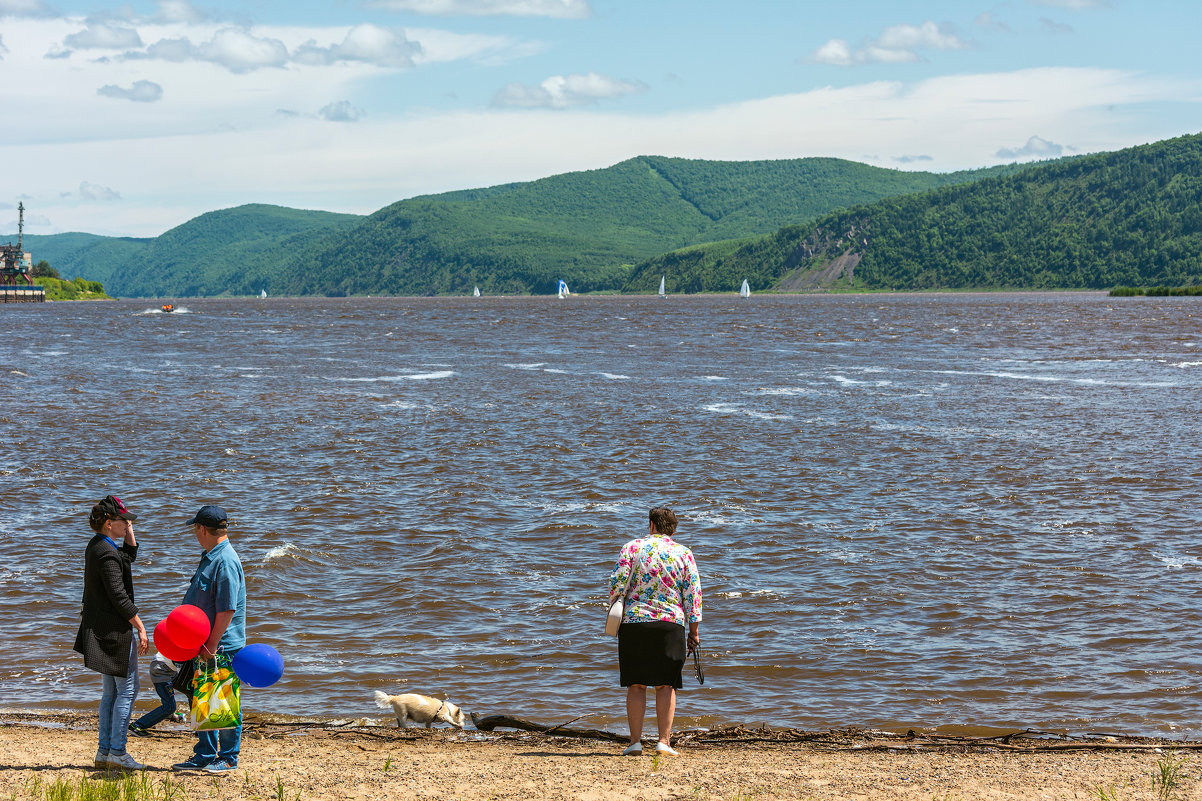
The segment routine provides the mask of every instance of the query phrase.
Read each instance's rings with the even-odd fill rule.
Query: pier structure
[[[0,303],[21,302],[45,302],[45,289],[35,284],[32,275],[32,254],[23,250],[23,201],[18,204],[19,216],[17,244],[0,245]]]

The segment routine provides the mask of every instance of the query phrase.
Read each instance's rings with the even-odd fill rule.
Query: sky
[[[641,154],[730,161],[834,156],[883,167],[940,172],[1112,150],[1202,131],[1202,77],[1197,56],[1202,4],[1191,0],[637,0],[82,0],[0,0],[0,232],[16,234],[17,202],[24,203],[26,234],[83,233],[153,237],[205,212],[253,203],[366,214],[409,197],[606,167]]]

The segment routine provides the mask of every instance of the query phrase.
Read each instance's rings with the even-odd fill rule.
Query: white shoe
[[[134,771],[140,771],[145,770],[147,766],[138,762],[126,752],[120,754],[110,753],[108,757],[107,767],[112,768]]]
[[[643,750],[641,742],[635,742],[626,747],[622,752],[621,756],[640,756]]]
[[[94,766],[98,769],[105,769],[108,767],[109,759],[109,752],[106,750],[98,749],[94,759]]]
[[[654,750],[656,753],[673,756],[677,756],[680,754],[667,744],[662,742],[657,742]]]

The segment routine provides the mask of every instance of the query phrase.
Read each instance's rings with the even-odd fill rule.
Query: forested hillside
[[[953,174],[902,172],[833,159],[807,159],[755,162],[722,162],[640,157],[600,170],[564,174],[532,182],[413,198],[379,210],[320,250],[289,264],[283,290],[289,294],[437,294],[469,292],[476,284],[486,293],[550,293],[562,277],[575,291],[616,290],[627,284],[632,263],[689,244],[774,231],[786,223],[807,221],[836,208],[1010,171],[1013,167]]]
[[[114,270],[132,260],[141,258],[154,239],[108,237],[84,233],[67,233],[54,235],[25,235],[24,246],[33,253],[35,262],[44,260],[51,264],[64,278],[82,277],[107,284]]]
[[[785,291],[831,288],[916,290],[974,288],[986,289],[1107,288],[1117,285],[1174,286],[1202,283],[1202,136],[1194,135],[1116,152],[1037,165],[1016,174],[886,200],[833,213],[810,225],[789,227],[752,241],[730,242],[668,254],[638,266],[626,288],[647,291],[665,274],[683,291],[734,291],[744,277],[757,289],[773,287]]]
[[[272,292],[282,284],[279,271],[305,251],[314,248],[323,238],[333,235],[363,219],[359,216],[255,204],[206,213],[155,238],[139,239],[106,237],[80,233],[24,237],[36,260],[46,260],[64,277],[80,276],[103,283],[111,295],[139,297],[179,297],[257,294],[262,288]]]
[[[204,214],[151,240],[144,252],[113,269],[105,287],[112,293],[129,296],[175,297],[258,294],[263,288],[274,294],[283,283],[280,275],[284,265],[316,246],[325,238],[356,224],[361,216],[253,204]]]

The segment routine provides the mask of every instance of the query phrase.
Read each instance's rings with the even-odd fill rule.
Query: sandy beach
[[[984,801],[988,799],[1120,799],[1202,799],[1196,743],[1092,738],[1086,743],[1052,738],[985,742],[853,732],[808,733],[740,729],[681,738],[678,758],[619,757],[620,744],[526,733],[351,727],[307,723],[247,725],[240,764],[233,776],[173,773],[169,765],[190,755],[192,735],[182,728],[130,740],[129,752],[146,764],[156,798],[332,800],[401,799],[580,799],[584,801],[619,799],[681,799],[737,801],[856,799],[911,799],[925,801]],[[95,720],[87,715],[0,715],[0,797],[7,799],[47,799],[54,784],[96,784],[121,778],[92,768]],[[1166,762],[1180,764],[1176,780],[1167,790],[1159,778]]]

